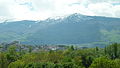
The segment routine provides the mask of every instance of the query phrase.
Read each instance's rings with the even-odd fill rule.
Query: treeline
[[[64,50],[57,50],[53,51],[55,50],[46,51],[42,50],[37,52],[26,52],[21,49],[20,51],[19,48],[14,45],[9,46],[6,51],[1,51],[0,54],[0,68],[120,68],[120,44],[115,43],[110,45],[104,48],[100,48],[96,47],[97,48],[92,48],[78,49],[73,46],[71,46]],[[2,48],[1,46],[0,48]]]

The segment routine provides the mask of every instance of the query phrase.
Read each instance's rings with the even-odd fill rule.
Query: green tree
[[[6,56],[9,63],[13,62],[17,60],[18,57],[19,59],[19,56],[16,50],[16,46],[12,46],[12,44],[8,49]]]
[[[119,52],[120,48],[120,44],[115,43],[111,45],[109,45],[109,46],[105,48],[105,52],[107,56],[108,54],[108,58],[109,57],[112,59],[120,58],[119,57],[120,50]]]
[[[111,60],[105,57],[100,57],[96,59],[95,59],[89,68],[114,68],[114,62]]]
[[[25,62],[20,60],[18,60],[9,64],[8,68],[24,68],[25,66]]]
[[[4,53],[0,53],[0,68],[7,68],[8,64],[8,62],[5,54]]]

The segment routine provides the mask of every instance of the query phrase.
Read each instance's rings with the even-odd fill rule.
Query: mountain
[[[0,42],[10,42],[16,40],[17,40],[24,44],[37,44],[35,45],[42,44],[77,44],[75,45],[79,44],[89,46],[98,46],[102,47],[110,43],[117,42],[119,43],[120,41],[120,18],[101,17],[99,16],[89,16],[83,15],[76,13],[65,17],[53,18],[49,18],[45,20],[35,21],[26,20],[20,21],[16,21],[10,22],[0,23]]]

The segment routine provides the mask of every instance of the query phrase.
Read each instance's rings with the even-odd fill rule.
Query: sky
[[[50,17],[63,16],[75,13],[79,13],[84,15],[97,16],[113,17],[120,18],[120,0],[0,0],[0,21],[9,20],[42,20],[46,19]]]

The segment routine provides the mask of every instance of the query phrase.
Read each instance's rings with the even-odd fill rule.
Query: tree
[[[17,58],[19,58],[17,53],[16,50],[16,46],[11,46],[8,48],[7,55],[6,56],[9,63],[13,62],[17,60]]]
[[[18,60],[9,64],[8,68],[24,68],[25,66],[25,62],[20,60]]]
[[[54,64],[52,63],[43,63],[39,62],[35,63],[31,62],[32,63],[28,63],[24,68],[54,68]]]
[[[99,48],[97,47],[94,49],[97,51],[99,51]]]
[[[109,56],[108,57],[112,58],[110,59],[115,59],[119,57],[120,50],[119,52],[120,48],[120,44],[115,43],[105,48],[105,54]]]
[[[84,68],[88,68],[92,63],[92,59],[93,61],[92,57],[88,56],[89,57],[85,56],[82,56],[82,64],[86,67]]]
[[[89,68],[114,68],[114,62],[111,60],[105,57],[98,57],[100,58],[95,59]],[[119,68],[119,67],[118,66],[118,68]]]
[[[5,54],[4,53],[0,53],[0,68],[7,68],[8,64],[8,62]]]

